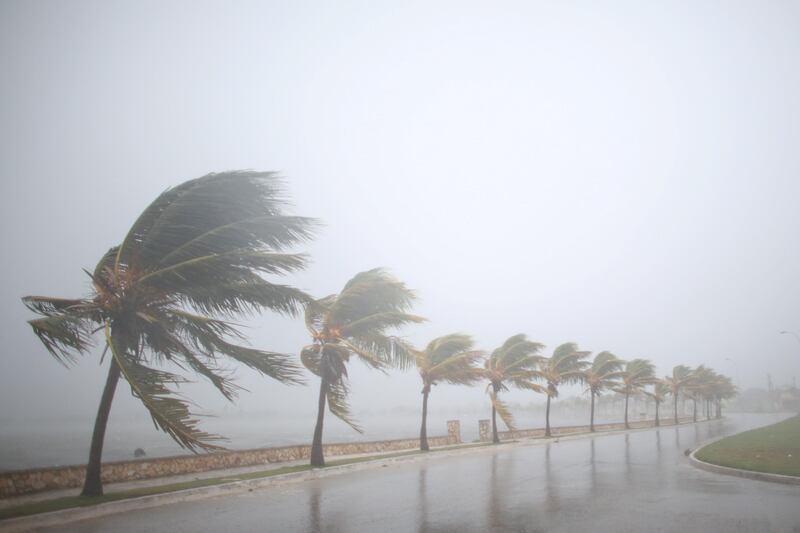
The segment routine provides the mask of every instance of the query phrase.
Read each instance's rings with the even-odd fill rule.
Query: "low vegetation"
[[[800,414],[789,419],[773,425],[745,432],[720,440],[701,449],[696,455],[699,460],[717,465],[760,472],[796,476],[800,476]]]

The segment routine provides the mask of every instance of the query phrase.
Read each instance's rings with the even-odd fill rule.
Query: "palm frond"
[[[315,375],[321,377],[321,346],[318,344],[314,344],[303,347],[300,353],[300,358],[303,365]]]
[[[341,327],[371,315],[388,312],[404,312],[410,309],[416,299],[414,292],[407,288],[404,283],[394,278],[383,269],[379,268],[359,273],[350,280],[329,308],[329,317],[330,323]]]
[[[446,360],[456,354],[472,350],[474,341],[470,335],[459,333],[455,333],[446,335],[436,338],[429,342],[425,350],[429,355],[430,360],[433,364],[437,364]]]
[[[357,337],[361,335],[382,332],[390,328],[399,328],[410,324],[426,322],[424,318],[406,313],[397,311],[388,311],[365,316],[353,322],[343,325],[341,329],[341,337]]]
[[[504,402],[500,400],[495,392],[490,390],[489,393],[491,401],[497,413],[510,431],[514,431],[516,428],[513,416],[508,407]]]
[[[66,299],[37,296],[27,296],[21,300],[31,311],[43,317],[28,322],[36,335],[48,351],[57,361],[66,366],[76,361],[76,355],[85,354],[93,345],[92,335],[101,318],[96,307],[91,301],[87,300]]]
[[[461,384],[466,385],[471,384],[483,378],[484,374],[483,370],[475,365],[485,357],[485,352],[478,350],[471,350],[453,354],[448,357],[429,369],[428,373],[430,381],[433,383],[440,381],[444,381],[448,383],[457,385]]]
[[[347,424],[357,432],[363,433],[363,429],[352,417],[349,406],[347,402],[347,397],[349,393],[348,387],[345,380],[344,376],[334,382],[329,382],[327,387],[326,396],[330,412]]]
[[[253,316],[265,309],[285,315],[294,317],[310,300],[309,296],[302,291],[290,286],[270,283],[255,274],[250,280],[221,283],[214,283],[195,285],[191,287],[183,287],[179,296],[186,304],[204,313],[222,317]]]
[[[547,388],[538,384],[537,384],[525,379],[512,378],[508,381],[516,387],[525,390],[529,390],[541,394],[547,394],[548,392]]]
[[[287,206],[281,182],[275,174],[267,172],[232,171],[208,175],[188,181],[161,194],[137,219],[119,249],[115,263],[115,270],[129,269],[147,272],[173,262],[213,254],[222,254],[237,248],[268,248],[277,250],[310,238],[315,224],[314,220],[297,217],[285,218],[284,210]]]
[[[139,399],[147,409],[156,427],[169,435],[181,446],[195,452],[198,448],[207,451],[225,449],[213,443],[224,439],[220,436],[207,433],[198,429],[196,420],[192,418],[187,402],[179,398],[168,388],[168,384],[180,384],[186,380],[174,374],[146,367],[118,347],[108,327],[106,327],[106,339],[115,364],[119,366],[122,374],[131,387],[132,394]]]
[[[304,318],[307,329],[314,338],[319,335],[321,331],[325,328],[330,307],[336,298],[335,294],[316,300],[310,300],[305,307]]]

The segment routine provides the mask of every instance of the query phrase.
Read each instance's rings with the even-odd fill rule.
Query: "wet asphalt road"
[[[447,457],[437,454],[418,460],[394,463],[372,469],[272,487],[248,493],[184,503],[79,522],[49,531],[182,532],[212,531],[337,532],[457,532],[480,531],[513,532],[600,532],[679,531],[696,532],[800,532],[800,487],[747,480],[700,471],[690,465],[683,452],[710,438],[768,424],[781,418],[769,415],[746,415],[695,425],[541,444],[478,449],[471,453]]]

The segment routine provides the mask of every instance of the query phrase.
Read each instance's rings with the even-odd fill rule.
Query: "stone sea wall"
[[[236,450],[205,454],[176,456],[104,463],[102,467],[102,479],[104,483],[129,481],[231,468],[309,459],[311,446],[307,445],[290,446],[244,450]],[[44,491],[78,487],[82,486],[86,468],[84,464],[67,466],[0,472],[0,498],[7,498]],[[409,450],[419,447],[419,438],[377,441],[327,444],[323,446],[325,457]],[[461,444],[460,420],[447,421],[447,435],[427,438],[431,447]]]
[[[523,438],[539,438],[545,436],[545,428],[528,429],[511,431],[498,431],[498,436],[501,441],[513,440]],[[590,432],[588,424],[580,426],[567,426],[557,427],[551,426],[551,436],[558,436]],[[491,420],[479,420],[479,440],[482,442],[492,442],[492,437]],[[604,424],[595,424],[595,430],[599,432],[625,429],[623,423],[608,423]],[[633,429],[647,428],[654,426],[654,420],[641,420],[639,421],[629,421],[629,426]],[[675,424],[672,418],[664,419],[660,420],[660,426],[670,426]],[[679,418],[679,423],[685,423],[692,422],[692,417],[687,417],[683,418]],[[498,420],[498,425],[503,423]]]

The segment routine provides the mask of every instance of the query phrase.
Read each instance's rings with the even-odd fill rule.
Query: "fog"
[[[785,2],[546,3],[412,2],[6,2],[0,4],[0,185],[3,260],[0,264],[0,434],[20,425],[67,424],[88,442],[105,374],[96,351],[68,370],[56,363],[24,323],[32,317],[19,300],[26,294],[77,297],[90,290],[86,274],[110,246],[119,243],[138,214],[164,189],[209,172],[245,168],[280,171],[298,214],[317,217],[325,224],[314,241],[297,249],[313,258],[308,270],[284,280],[320,297],[335,292],[356,272],[383,265],[419,293],[416,312],[430,321],[402,332],[418,346],[448,332],[468,332],[487,350],[519,331],[547,345],[547,355],[561,342],[576,341],[583,349],[651,359],[662,376],[677,364],[707,364],[744,387],[788,384],[800,371],[800,342],[779,330],[800,330],[800,252],[798,239],[800,188],[800,4]],[[238,383],[247,388],[232,406],[207,384],[184,388],[204,414],[234,414],[278,435],[286,424],[305,420],[311,439],[318,381],[309,374],[309,387],[287,387],[237,367]],[[370,435],[369,416],[420,407],[420,383],[415,371],[382,374],[351,364],[352,405]],[[430,397],[432,417],[456,416],[471,427],[491,409],[484,388],[439,385]],[[309,340],[302,321],[266,315],[247,324],[253,346],[295,353]],[[109,438],[121,427],[147,420],[146,412],[121,383],[112,410]],[[521,405],[544,400],[531,392],[512,391],[506,398]]]

